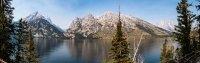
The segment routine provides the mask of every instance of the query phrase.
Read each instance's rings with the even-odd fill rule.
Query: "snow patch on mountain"
[[[66,30],[64,34],[66,37],[73,38],[78,38],[82,37],[87,38],[109,38],[113,36],[117,26],[115,25],[117,24],[119,19],[119,15],[113,12],[109,11],[97,16],[94,17],[92,14],[88,14],[84,16],[81,18],[78,17],[74,19],[69,27],[70,28]],[[141,32],[145,35],[168,35],[170,34],[169,31],[163,29],[145,21],[139,18],[133,17],[135,16],[120,14],[120,19],[122,23],[123,30],[125,31],[124,33],[131,36],[132,35],[137,35],[132,33],[137,33],[139,34]]]
[[[171,31],[169,32],[174,32],[175,30],[174,29],[174,25],[175,25],[172,21],[168,20],[161,20],[161,21],[155,24],[157,26],[166,30]]]
[[[41,18],[46,20],[50,22],[51,24],[52,22],[49,16],[42,14],[38,13],[40,12],[35,12],[31,14],[25,18],[24,19],[24,20],[29,21],[30,21]]]
[[[29,22],[34,20],[37,19],[42,19],[46,20],[52,25],[58,29],[59,31],[63,32],[65,31],[58,26],[52,23],[52,22],[49,16],[48,16],[44,14],[40,14],[39,12],[35,12],[31,14],[30,15],[23,19],[24,20]]]

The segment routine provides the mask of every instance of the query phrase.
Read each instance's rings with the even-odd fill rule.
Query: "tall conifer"
[[[11,6],[11,1],[13,0],[0,0],[0,59],[2,59],[7,62],[10,63],[12,62],[12,59],[10,58],[14,53],[14,47],[12,42],[11,41],[11,34],[12,34],[14,30],[12,29],[14,29],[14,25],[12,23],[13,15],[12,17],[14,8],[12,7]]]
[[[22,21],[22,17],[19,21],[19,23],[16,23],[17,27],[16,25],[16,30],[15,34],[16,32],[16,37],[15,38],[17,41],[16,45],[17,51],[16,49],[16,54],[15,59],[16,57],[15,62],[19,63],[23,61],[25,59],[24,56],[24,49],[22,45],[24,44],[28,37],[28,27],[29,27],[26,21]]]
[[[111,42],[112,43],[110,48],[109,59],[110,57],[113,62],[114,60],[114,63],[129,63],[133,62],[131,56],[129,55],[130,53],[131,48],[129,48],[130,43],[128,43],[126,37],[122,31],[122,23],[120,19],[120,11],[119,12],[119,20],[118,20],[116,33]],[[118,8],[120,9],[120,7]]]
[[[163,45],[163,49],[162,47],[160,57],[161,63],[171,63],[172,62],[174,58],[173,59],[174,55],[174,46],[170,46],[168,43],[168,41],[166,37],[164,44]]]
[[[195,18],[197,18],[198,32],[198,47],[197,45],[199,51],[200,49],[200,37],[199,39],[200,35],[200,15],[199,15]],[[200,0],[196,0],[199,2],[199,5],[196,6],[197,10],[200,11],[200,4]]]
[[[180,51],[181,49],[181,53],[178,53],[182,55],[180,56],[183,57],[188,58],[190,56],[186,54],[190,54],[192,52],[191,47],[191,42],[192,44],[190,35],[191,31],[191,26],[194,20],[195,15],[193,14],[192,13],[188,8],[193,5],[191,4],[190,4],[186,1],[188,0],[181,0],[181,2],[179,2],[177,7],[176,9],[178,14],[177,18],[178,24],[179,25],[175,26],[176,33],[175,31],[176,39],[176,41],[179,42],[180,46],[181,46]]]
[[[25,58],[25,63],[35,63],[39,62],[37,59],[36,51],[35,46],[33,39],[32,32],[30,29],[28,32],[28,38],[25,43],[24,47],[26,59]]]

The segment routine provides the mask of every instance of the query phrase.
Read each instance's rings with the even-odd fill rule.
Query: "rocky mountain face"
[[[166,20],[161,20],[161,21],[155,24],[157,26],[166,30],[171,31],[169,32],[174,32],[175,31],[174,28],[175,28],[174,25],[175,25],[172,21]]]
[[[64,34],[66,37],[73,38],[111,38],[115,33],[116,29],[116,25],[118,21],[118,14],[116,14],[112,12],[108,11],[110,12],[106,12],[99,16],[94,17],[92,14],[88,14],[82,18],[78,18],[78,17],[74,19],[69,27],[70,28],[66,30]],[[170,34],[169,31],[165,30],[161,28],[151,24],[143,20],[129,15],[125,15],[121,14],[120,18],[121,18],[122,25],[124,33],[129,36],[138,35],[142,33],[145,35],[168,35]]]
[[[64,37],[63,32],[63,30],[59,27],[52,23],[50,17],[49,17],[45,15],[40,14],[37,12],[35,12],[31,14],[25,18],[22,19],[26,21],[27,21],[29,25],[32,30],[34,38],[35,37]]]

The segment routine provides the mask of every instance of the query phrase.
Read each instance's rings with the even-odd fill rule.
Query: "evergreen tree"
[[[200,15],[199,15],[196,17],[197,19],[198,28],[197,26],[198,30],[198,47],[197,45],[199,51],[200,49],[200,38],[199,40],[200,34]],[[197,10],[200,11],[200,0],[196,0],[199,2],[199,5],[196,6]]]
[[[115,35],[112,40],[112,44],[110,48],[109,58],[115,62],[113,63],[132,63],[133,62],[132,59],[129,54],[130,54],[131,47],[130,49],[129,47],[130,43],[127,42],[126,37],[122,31],[122,24],[120,18],[120,11],[119,13],[119,19],[117,25],[117,30]]]
[[[173,50],[174,50],[174,46],[172,45],[173,46],[169,46],[168,41],[166,38],[165,41],[163,45],[163,49],[162,47],[160,57],[161,63],[172,63],[173,61],[174,54],[173,56],[174,53]]]
[[[25,59],[24,56],[24,49],[22,45],[24,44],[27,39],[28,35],[28,25],[26,21],[22,21],[22,17],[19,21],[20,22],[15,25],[17,25],[16,28],[17,28],[16,31],[16,36],[18,36],[14,38],[17,40],[16,46],[17,50],[16,49],[16,54],[15,59],[16,57],[15,62],[19,63],[23,61]]]
[[[28,32],[28,39],[27,39],[25,44],[24,47],[25,51],[25,55],[26,59],[25,58],[25,63],[36,63],[40,61],[37,60],[36,49],[35,51],[35,46],[32,35],[32,31],[30,29]]]
[[[192,52],[191,47],[190,43],[191,45],[190,35],[192,22],[194,21],[195,14],[194,16],[192,13],[188,8],[193,5],[191,4],[190,4],[186,1],[188,0],[181,0],[181,2],[179,2],[177,8],[176,7],[177,12],[179,15],[177,19],[178,23],[177,27],[176,25],[175,28],[176,32],[175,33],[176,37],[176,41],[179,42],[180,46],[181,46],[180,51],[181,49],[181,55],[182,57],[186,56],[187,55],[187,57],[185,58],[187,58],[190,56],[186,54],[188,54]]]
[[[196,0],[199,2],[199,6],[198,4],[196,7],[199,12],[200,8],[200,0]]]
[[[15,8],[11,7],[11,1],[13,0],[0,0],[0,59],[2,59],[7,62],[10,63],[12,62],[12,59],[9,57],[13,56],[14,52],[14,45],[11,41],[11,34],[13,33],[14,29],[14,25],[12,23],[13,15],[12,17],[13,13],[12,13],[14,9]]]

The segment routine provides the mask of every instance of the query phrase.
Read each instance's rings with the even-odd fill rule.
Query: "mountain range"
[[[94,17],[92,14],[87,14],[87,15],[81,18],[78,17],[74,19],[69,27],[70,28],[66,30],[64,34],[66,37],[73,38],[109,38],[113,36],[115,31],[116,31],[116,25],[118,21],[118,14],[114,14],[116,13],[109,11],[97,16]],[[120,16],[124,33],[129,36],[138,35],[142,33],[145,35],[151,35],[155,36],[162,35],[169,35],[170,33],[170,32],[162,28],[158,27],[139,18],[134,17],[129,15],[119,14],[122,16]]]
[[[74,19],[68,29],[64,31],[58,26],[52,23],[51,18],[46,15],[35,12],[24,18],[22,19],[26,21],[27,21],[29,25],[33,32],[33,36],[36,37],[58,37],[77,38],[111,38],[115,33],[116,29],[116,25],[118,21],[119,17],[119,15],[114,13],[114,12],[109,11],[97,16],[93,16],[92,14],[88,14],[81,18],[78,17]],[[139,35],[142,33],[145,35],[155,36],[164,35],[169,35],[171,30],[166,29],[161,26],[156,26],[148,22],[130,15],[119,14],[121,15],[120,17],[122,24],[123,30],[125,34],[126,35],[130,37],[135,35]],[[165,20],[164,22],[160,22],[159,24],[166,23]]]
[[[155,24],[157,26],[162,28],[171,32],[172,32],[176,31],[174,30],[175,26],[174,28],[175,25],[172,21],[168,20],[161,20],[161,21]]]
[[[58,26],[52,23],[51,19],[47,15],[43,15],[37,12],[35,12],[31,14],[25,18],[22,19],[26,21],[27,21],[29,25],[31,30],[32,30],[34,38],[35,37],[64,37],[63,33],[64,31]]]

